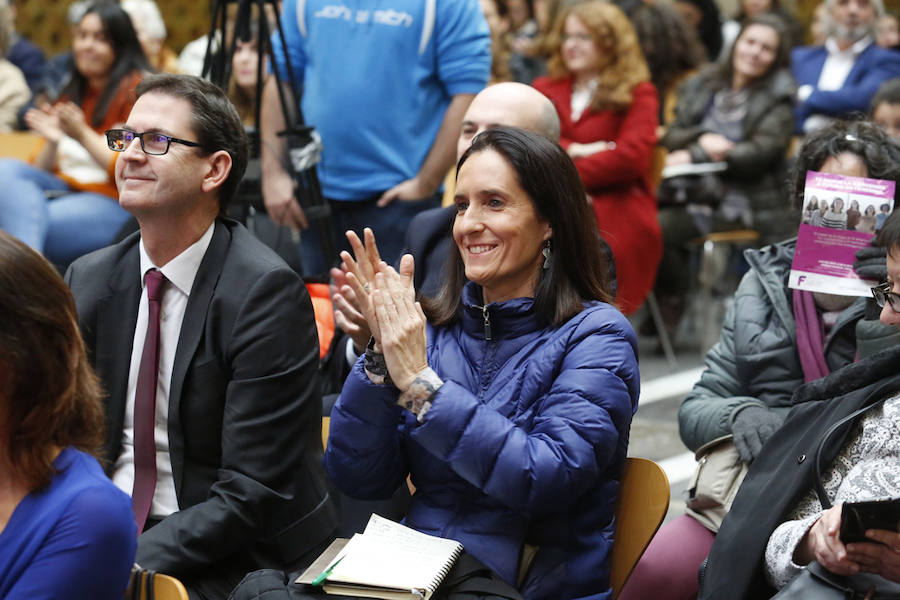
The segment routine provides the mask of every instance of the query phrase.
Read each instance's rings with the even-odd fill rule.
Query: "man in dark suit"
[[[900,52],[878,47],[874,40],[874,27],[878,17],[885,12],[881,0],[826,0],[827,19],[826,26],[828,37],[824,45],[795,47],[792,54],[792,70],[798,86],[795,126],[797,133],[808,133],[824,126],[833,118],[845,117],[853,113],[866,113],[871,100],[881,83],[900,75]]]
[[[136,561],[142,566],[178,576],[194,598],[224,598],[247,571],[268,567],[293,570],[312,559],[338,523],[321,464],[321,405],[316,386],[318,349],[312,306],[302,281],[284,262],[237,223],[219,217],[243,174],[247,158],[247,140],[236,111],[220,89],[193,76],[157,75],[146,77],[136,90],[137,100],[124,128],[107,132],[109,148],[121,152],[115,169],[120,204],[136,217],[141,231],[116,244],[75,261],[66,276],[77,304],[82,332],[96,368],[108,392],[106,456],[113,481],[132,496],[140,532]]]

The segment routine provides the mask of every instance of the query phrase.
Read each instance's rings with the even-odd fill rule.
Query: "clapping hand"
[[[337,308],[341,313],[340,318],[336,312],[335,317],[342,329],[350,335],[356,345],[358,337],[361,343],[363,333],[359,315],[364,320],[371,335],[375,340],[376,347],[380,352],[380,334],[371,295],[376,273],[381,260],[372,230],[365,227],[363,234],[365,242],[361,241],[355,232],[347,231],[346,235],[354,255],[346,251],[341,252],[343,277],[336,277],[334,281],[343,280],[345,284],[338,286],[338,294],[334,295]],[[365,346],[364,342],[359,347]]]
[[[49,105],[45,105],[39,108],[32,108],[27,111],[24,118],[26,123],[30,129],[47,140],[52,143],[58,143],[64,135],[57,112]]]
[[[382,261],[375,277],[376,283],[371,295],[381,337],[381,346],[391,379],[400,391],[406,391],[420,373],[428,367],[426,355],[426,318],[419,302],[415,302],[415,291],[413,281],[414,263],[412,255],[407,254],[401,258],[399,273]]]
[[[88,131],[91,131],[88,125],[83,111],[79,106],[70,101],[57,104],[55,108],[61,130],[68,136],[76,140],[81,140],[83,135]]]

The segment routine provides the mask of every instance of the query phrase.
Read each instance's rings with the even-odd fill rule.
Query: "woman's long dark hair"
[[[610,303],[614,300],[609,279],[608,257],[601,243],[594,214],[589,207],[580,177],[568,155],[556,144],[537,134],[514,128],[494,128],[479,134],[459,161],[457,172],[473,154],[490,150],[500,153],[515,172],[519,184],[529,196],[539,217],[547,220],[552,228],[550,268],[541,270],[535,293],[535,310],[550,324],[559,325],[582,310],[585,300],[597,300]],[[423,306],[431,324],[440,325],[454,321],[459,315],[462,288],[466,282],[463,262],[458,247],[451,242],[445,269],[443,284],[434,299],[423,299]]]
[[[87,8],[81,18],[83,20],[88,14],[95,14],[100,18],[104,31],[110,42],[115,57],[110,70],[108,81],[99,98],[93,114],[86,116],[93,127],[98,127],[103,121],[110,103],[122,82],[131,72],[151,71],[151,67],[143,51],[129,16],[117,3],[101,0]],[[69,96],[76,104],[81,105],[88,88],[88,80],[78,72],[73,60],[71,79],[62,91],[63,95]]]
[[[53,475],[52,448],[72,446],[99,456],[104,434],[104,422],[100,383],[89,363],[77,320],[76,306],[69,289],[54,267],[39,254],[11,235],[0,231],[0,380],[4,387],[0,392],[0,459],[11,467],[14,477],[32,491],[49,484]]]

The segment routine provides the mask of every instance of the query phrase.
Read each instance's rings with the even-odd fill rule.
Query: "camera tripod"
[[[203,76],[227,91],[232,72],[232,60],[239,40],[243,42],[255,41],[258,49],[256,86],[254,101],[254,128],[249,134],[251,138],[251,156],[247,171],[259,170],[260,136],[260,119],[266,58],[275,66],[274,49],[270,42],[272,33],[268,18],[267,5],[274,16],[275,29],[284,49],[283,58],[287,73],[288,86],[284,85],[277,68],[273,69],[280,107],[287,127],[277,135],[284,137],[287,149],[282,164],[294,183],[294,197],[306,215],[311,226],[316,228],[324,257],[332,258],[336,256],[331,224],[331,208],[322,194],[315,167],[321,156],[321,141],[316,131],[304,123],[297,83],[294,77],[281,24],[276,0],[215,0],[203,70]],[[228,5],[238,5],[231,35],[227,30]],[[252,26],[255,6],[258,25],[254,34]],[[261,202],[256,202],[255,208],[265,210]],[[215,39],[219,40],[218,48],[213,49]]]

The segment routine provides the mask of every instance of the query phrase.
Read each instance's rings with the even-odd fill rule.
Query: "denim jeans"
[[[373,230],[381,258],[389,264],[397,266],[403,250],[406,230],[413,217],[420,212],[440,205],[440,196],[436,195],[421,200],[407,201],[395,200],[385,207],[375,205],[380,194],[361,201],[348,201],[328,200],[332,210],[331,221],[336,253],[331,257],[324,257],[319,235],[314,224],[301,232],[300,251],[304,277],[308,279],[320,279],[327,282],[329,268],[340,263],[338,254],[342,250],[350,250],[345,234],[346,230],[352,230],[362,237],[363,228],[368,227]]]
[[[46,192],[69,192],[66,182],[52,174],[24,162],[12,159],[0,159],[0,228],[17,237],[36,250],[43,252],[51,262],[64,267],[80,256],[109,244],[129,217],[115,199],[98,193],[73,191],[48,199]]]

